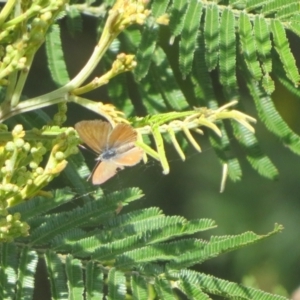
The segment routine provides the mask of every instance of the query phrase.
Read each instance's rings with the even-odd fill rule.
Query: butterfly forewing
[[[100,120],[94,120],[92,121],[82,121],[75,124],[75,128],[78,133],[81,140],[89,147],[98,154],[103,152],[106,148],[106,146],[108,142],[109,134],[110,134],[112,130],[112,126],[108,122],[104,122]]]
[[[116,126],[111,133],[108,140],[108,144],[109,148],[117,148],[126,144],[131,143],[133,146],[137,139],[137,133],[130,125],[121,123],[116,125]]]

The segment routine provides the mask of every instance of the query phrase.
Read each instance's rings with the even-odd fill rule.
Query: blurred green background
[[[286,228],[283,232],[255,245],[213,259],[196,267],[201,271],[230,281],[241,282],[255,281],[256,287],[273,293],[281,284],[289,294],[300,285],[300,163],[300,158],[283,146],[279,140],[266,130],[259,121],[255,126],[257,136],[262,148],[277,167],[280,173],[279,181],[271,181],[261,177],[250,167],[244,156],[242,149],[233,142],[233,151],[240,159],[243,171],[243,179],[237,183],[228,181],[224,193],[219,193],[221,174],[221,166],[205,135],[198,139],[203,150],[201,154],[191,147],[187,148],[187,160],[182,162],[171,147],[167,148],[171,171],[169,175],[163,175],[161,167],[151,159],[146,166],[142,164],[125,170],[103,185],[103,189],[108,192],[129,186],[139,186],[145,193],[145,198],[124,210],[154,206],[159,206],[167,215],[181,215],[189,219],[202,217],[214,219],[219,224],[217,228],[199,235],[200,238],[208,238],[212,235],[226,235],[239,234],[250,230],[262,235],[272,230],[275,223],[281,223]],[[61,31],[68,68],[71,77],[77,73],[87,60],[92,51],[96,41],[95,20],[88,16],[84,20],[84,31],[73,39],[66,30]],[[36,96],[52,90],[55,86],[49,78],[45,56],[45,49],[41,48],[30,73],[25,92],[28,97]],[[300,105],[299,100],[290,95],[281,85],[277,83],[274,101],[281,114],[296,133],[300,134]],[[98,118],[97,116],[72,104],[69,107],[67,126],[73,126],[78,120]],[[105,87],[90,94],[89,99],[110,102]],[[250,98],[246,94],[243,101],[249,115],[256,117],[255,109]],[[94,155],[85,151],[88,163],[92,169],[94,162]],[[54,106],[47,110],[51,116],[57,110]],[[94,74],[101,75],[101,65]],[[42,282],[39,287],[45,292]]]

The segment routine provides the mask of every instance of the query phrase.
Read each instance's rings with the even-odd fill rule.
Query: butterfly
[[[127,166],[133,166],[140,162],[143,156],[143,150],[134,145],[137,139],[137,133],[130,125],[121,123],[118,124],[113,128],[111,124],[107,122],[99,120],[93,120],[91,121],[81,121],[75,124],[75,128],[81,140],[89,147],[98,154],[97,161],[98,161],[91,175],[93,184],[95,185],[103,183],[115,175],[118,169],[123,169]]]

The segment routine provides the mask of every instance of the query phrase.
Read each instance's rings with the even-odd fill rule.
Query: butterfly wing
[[[109,134],[108,144],[109,148],[113,148],[117,149],[120,147],[128,144],[129,148],[135,147],[134,146],[135,141],[136,143],[137,137],[137,132],[130,125],[122,123],[118,123],[113,129],[110,135]]]
[[[96,167],[92,175],[92,182],[94,185],[98,185],[103,183],[112,177],[117,173],[117,169],[123,169],[123,167],[119,166],[112,161],[101,161]]]
[[[112,160],[116,165],[121,166],[131,166],[135,165],[140,162],[143,156],[143,150],[137,147],[134,147],[127,151],[116,155]]]
[[[112,127],[110,123],[99,120],[94,120],[92,121],[82,121],[75,124],[75,128],[78,133],[81,140],[89,147],[98,154],[104,151],[108,142],[108,139],[112,131]]]

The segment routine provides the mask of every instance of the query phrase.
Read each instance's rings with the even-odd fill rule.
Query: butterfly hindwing
[[[95,185],[101,184],[103,183],[112,177],[117,173],[117,169],[123,169],[123,167],[121,166],[119,166],[112,161],[101,161],[96,167],[92,175],[92,183]]]
[[[116,155],[112,160],[115,164],[120,165],[127,166],[131,166],[135,165],[140,162],[143,156],[143,150],[137,147],[135,147],[123,153]]]

